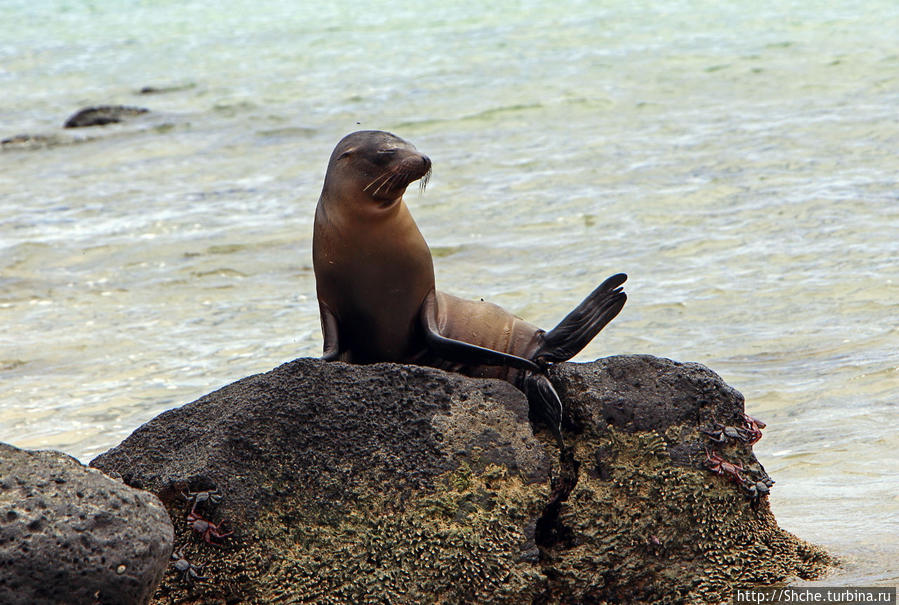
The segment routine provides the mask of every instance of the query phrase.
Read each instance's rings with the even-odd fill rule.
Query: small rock
[[[143,86],[137,93],[143,95],[156,94],[161,94],[184,91],[192,89],[196,87],[196,84],[192,83],[187,84],[164,86]]]
[[[0,442],[0,603],[7,605],[31,605],[128,604],[148,602],[165,571],[173,541],[173,528],[164,508],[155,496],[129,487],[83,465],[64,453],[49,451],[25,451]]]

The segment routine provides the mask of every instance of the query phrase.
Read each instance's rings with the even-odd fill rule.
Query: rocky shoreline
[[[156,548],[139,556],[152,582],[169,566],[154,594],[135,590],[129,600],[114,600],[109,578],[124,564],[109,555],[102,575],[90,571],[65,584],[66,596],[79,581],[96,587],[93,602],[177,603],[526,602],[718,602],[729,599],[733,589],[816,577],[834,563],[828,553],[778,528],[765,494],[773,483],[751,450],[763,425],[745,415],[743,397],[706,367],[647,356],[616,356],[585,364],[558,364],[550,375],[567,408],[566,448],[560,452],[550,435],[532,429],[525,396],[503,381],[472,379],[430,368],[389,364],[358,366],[300,358],[264,374],[248,377],[149,421],[118,446],[91,461],[91,466],[123,480],[126,485],[80,467],[68,471],[92,474],[122,490],[136,489],[131,501],[160,501],[170,518],[153,518],[153,534],[132,520],[158,504],[112,507],[99,503],[83,515],[132,528],[133,536],[119,539],[123,548],[150,540]],[[47,454],[4,448],[0,557],[19,562],[0,571],[0,602],[12,585],[34,603],[52,603],[45,581],[30,587],[23,573],[32,566],[62,569],[64,549],[50,547],[43,561],[24,558],[20,546],[51,526],[66,527],[66,517],[31,528],[10,485],[29,481],[13,460]],[[88,504],[64,491],[52,496],[67,504]],[[29,496],[51,497],[46,479]],[[76,530],[92,536],[97,524]]]

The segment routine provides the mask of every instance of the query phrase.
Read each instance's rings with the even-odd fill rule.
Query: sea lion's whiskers
[[[430,168],[421,178],[419,182],[419,188],[421,193],[423,194],[426,188],[428,183],[431,176],[431,169]]]
[[[372,186],[381,181],[390,177],[392,171],[388,170],[377,176],[367,185],[361,190],[366,193]]]
[[[375,190],[371,192],[372,197],[377,196],[382,187],[393,179],[396,173],[391,173],[386,179],[382,180],[378,186]]]
[[[395,168],[389,168],[377,176],[367,185],[363,188],[362,192],[367,192],[370,187],[382,179],[388,180],[395,174],[396,170]]]
[[[405,176],[405,171],[395,171],[387,180],[380,184],[376,190],[371,194],[374,196],[378,194],[382,187],[387,186],[386,189],[390,189],[397,181]]]

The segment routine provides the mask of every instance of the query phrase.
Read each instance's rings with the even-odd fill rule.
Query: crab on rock
[[[186,519],[189,526],[201,535],[205,542],[219,546],[220,542],[213,541],[213,538],[220,540],[232,535],[234,531],[223,532],[220,524],[215,524],[200,516],[199,514],[192,510],[188,515]]]
[[[209,579],[205,576],[200,575],[203,567],[194,565],[187,560],[180,551],[172,552],[171,557],[175,570],[182,575],[182,579],[189,584],[195,581],[200,581]]]

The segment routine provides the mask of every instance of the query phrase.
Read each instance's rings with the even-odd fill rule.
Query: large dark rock
[[[103,604],[118,605],[148,602],[168,565],[173,541],[173,528],[164,508],[154,495],[129,487],[81,464],[65,454],[51,451],[27,451],[0,443],[0,603],[11,605]]]
[[[733,426],[741,424],[744,411],[744,397],[706,367],[696,363],[685,363],[644,355],[608,357],[588,364],[562,364],[552,368],[552,379],[561,397],[566,400],[567,416],[575,433],[601,435],[613,430],[635,433],[657,432],[664,435],[668,453],[674,462],[682,466],[691,466],[708,442],[697,435],[696,428],[713,428],[716,423]],[[745,454],[751,457],[751,447],[742,448]]]
[[[158,492],[176,523],[176,541],[182,553],[211,579],[189,586],[173,571],[158,594],[159,602],[176,602],[183,598],[269,603],[286,591],[305,601],[362,602],[375,595],[406,594],[414,601],[429,601],[435,595],[482,600],[498,593],[534,597],[542,588],[533,564],[538,555],[533,535],[548,488],[552,458],[529,428],[527,400],[510,385],[500,381],[473,381],[458,375],[421,367],[384,364],[361,367],[301,358],[266,374],[246,378],[179,409],[166,412],[90,464],[102,469],[120,472],[127,482]],[[235,533],[222,548],[206,545],[188,527],[184,517],[189,508],[181,493],[217,487],[223,495],[219,504],[197,506],[201,514],[217,522],[226,519]]]
[[[743,422],[743,398],[704,366],[636,356],[557,366],[551,375],[572,417],[565,435],[570,450],[560,456],[550,435],[532,433],[524,396],[505,382],[471,379],[429,368],[384,364],[357,366],[301,358],[265,374],[246,378],[181,408],[162,414],[91,464],[160,495],[175,523],[177,548],[209,578],[191,583],[172,570],[155,596],[158,603],[207,602],[463,602],[517,603],[722,601],[734,588],[816,575],[831,562],[827,554],[778,528],[764,496],[751,497],[745,486],[711,473],[705,466],[707,446],[743,468],[753,480],[766,477],[747,443],[734,438],[717,445],[700,429]],[[197,503],[196,512],[234,534],[209,546],[186,523],[191,506],[181,494],[217,488],[222,496]]]

